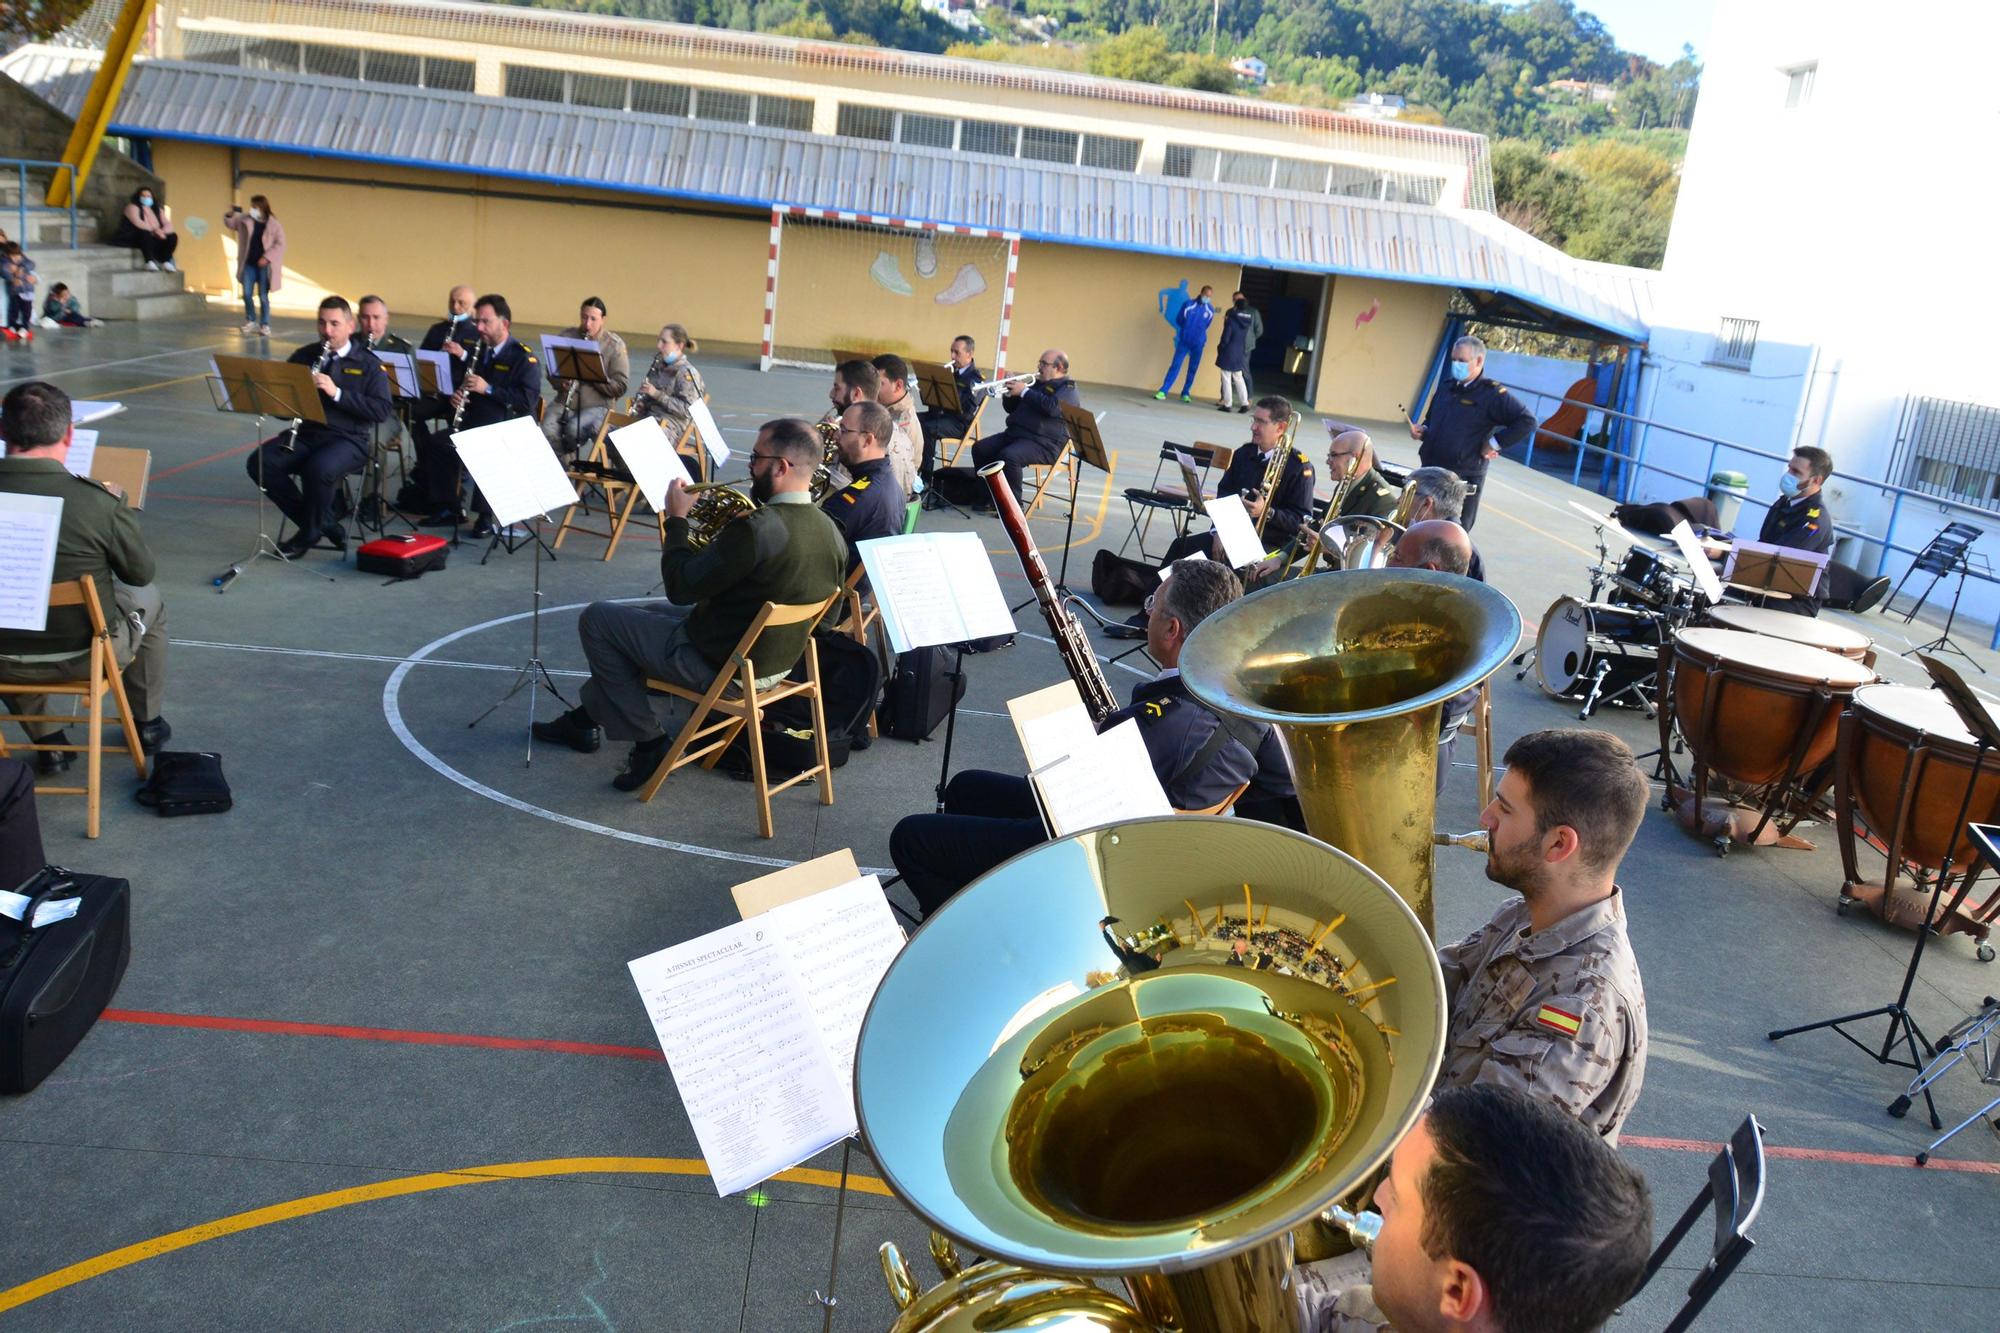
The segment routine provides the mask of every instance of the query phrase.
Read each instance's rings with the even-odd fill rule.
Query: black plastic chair
[[[1689,1285],[1687,1298],[1664,1332],[1679,1333],[1689,1327],[1755,1244],[1747,1233],[1761,1206],[1766,1181],[1762,1126],[1750,1115],[1708,1167],[1708,1181],[1652,1255],[1634,1297],[1645,1288],[1705,1211],[1713,1209],[1716,1233],[1710,1257]]]
[[[1853,567],[1831,559],[1826,570],[1824,603],[1827,607],[1862,615],[1882,603],[1889,594],[1892,584],[1887,576],[1869,578]]]

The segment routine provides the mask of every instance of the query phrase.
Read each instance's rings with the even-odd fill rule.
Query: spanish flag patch
[[[1580,1032],[1581,1016],[1559,1009],[1552,1005],[1545,1004],[1540,1006],[1535,1016],[1535,1021],[1541,1025],[1569,1036],[1576,1036]]]

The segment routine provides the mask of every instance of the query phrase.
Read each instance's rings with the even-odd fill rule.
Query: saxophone
[[[484,350],[483,337],[475,336],[468,354],[466,374],[453,394],[451,405],[450,431],[454,433],[459,430],[470,392],[468,385],[469,379],[475,372],[478,361]]]
[[[1346,467],[1327,505],[1326,520],[1329,525],[1338,520],[1342,509],[1353,487],[1359,480],[1358,457],[1350,454],[1346,460]],[[1302,545],[1314,535],[1313,524],[1309,521],[1302,524],[1289,547],[1286,558],[1278,576],[1280,581],[1288,577]],[[1300,578],[1313,574],[1320,557],[1319,543],[1315,540],[1313,549],[1300,573]]]

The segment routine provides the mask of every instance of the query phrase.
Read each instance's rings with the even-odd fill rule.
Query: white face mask
[[[265,218],[262,209],[253,207],[249,211],[251,218],[255,221],[261,221]]]
[[[140,202],[142,206],[148,207],[152,207],[154,203],[154,198],[149,194],[140,196]]]

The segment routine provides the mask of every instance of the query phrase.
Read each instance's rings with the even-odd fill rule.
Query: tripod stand
[[[1928,940],[1939,917],[1939,908],[1952,864],[1953,843],[1948,840],[1935,891],[1930,894],[1897,997],[1888,1004],[1867,1010],[1767,1033],[1767,1039],[1774,1042],[1804,1032],[1830,1028],[1880,1064],[1893,1065],[1921,1073],[1933,1048],[1908,1012],[1908,1003]],[[1973,730],[1977,749],[1959,811],[1950,829],[1964,828],[1974,789],[1992,744],[1977,730]],[[1845,1026],[1876,1018],[1888,1018],[1888,1024],[1879,1049],[1863,1042],[1847,1031]],[[1932,1129],[1943,1128],[1927,1082],[1921,1088]],[[1911,1100],[1905,1094],[1888,1108],[1891,1115],[1899,1117],[1907,1112]],[[1969,875],[1962,879],[1953,907],[1963,900],[1972,882]],[[1908,1050],[1907,1059],[1897,1053],[1899,1046]]]
[[[1970,561],[1973,553],[1965,548],[1957,552],[1952,566],[1958,575],[1958,581],[1945,623],[1938,637],[1926,643],[1904,650],[1901,655],[1906,656],[1921,652],[1950,652],[1965,659],[1985,675],[1986,669],[1955,643],[1950,636],[1970,568]],[[1913,618],[1917,608],[1913,607],[1909,618]],[[1990,569],[1981,572],[1990,574]]]
[[[531,611],[531,644],[529,657],[519,669],[508,689],[483,712],[467,724],[469,728],[475,727],[526,687],[529,691],[528,740],[524,767],[532,765],[533,733],[538,690],[544,688],[567,708],[569,703],[556,686],[542,659],[539,635],[539,618],[542,595],[540,574],[542,553],[547,547],[540,537],[539,526],[545,516],[538,516],[529,521],[530,533],[535,543]]]

